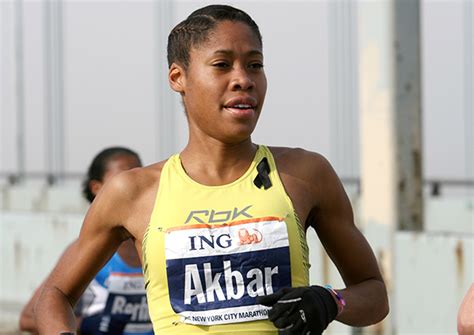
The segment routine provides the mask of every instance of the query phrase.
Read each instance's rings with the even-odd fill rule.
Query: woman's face
[[[181,93],[188,117],[191,136],[209,136],[225,143],[239,143],[249,138],[255,127],[261,111],[265,97],[267,84],[263,66],[263,55],[261,45],[257,37],[248,25],[240,22],[222,21],[209,33],[208,40],[190,50],[190,61],[187,70],[175,66],[170,68],[170,79],[172,87]],[[176,78],[178,85],[172,83]]]

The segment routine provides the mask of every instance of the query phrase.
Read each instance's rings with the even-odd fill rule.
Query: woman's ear
[[[96,180],[92,180],[89,182],[89,186],[91,193],[95,196],[96,196],[103,185],[104,184],[100,181]]]
[[[185,73],[183,67],[174,63],[173,63],[170,68],[168,77],[170,86],[173,90],[179,93],[183,94],[185,90]]]

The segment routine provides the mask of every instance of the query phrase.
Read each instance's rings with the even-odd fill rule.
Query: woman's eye
[[[251,65],[250,63],[250,67],[253,69],[260,69],[264,67],[263,63],[252,63]]]
[[[224,62],[217,62],[219,63],[214,63],[213,66],[219,68],[225,68],[229,67],[228,63]]]

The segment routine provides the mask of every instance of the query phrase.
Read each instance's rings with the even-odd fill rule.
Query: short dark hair
[[[168,37],[167,56],[169,68],[174,63],[181,65],[186,69],[189,64],[189,56],[191,48],[198,45],[207,40],[210,32],[219,22],[226,21],[235,21],[247,24],[255,34],[262,46],[262,37],[258,26],[255,22],[248,14],[241,10],[227,5],[210,5],[199,9],[190,14],[187,19],[178,24],[170,33]]]
[[[121,155],[127,155],[134,156],[141,166],[141,161],[138,154],[132,150],[124,147],[111,147],[103,150],[96,155],[93,160],[88,170],[87,175],[83,183],[83,188],[82,192],[85,198],[90,202],[94,201],[95,196],[92,192],[90,188],[90,182],[93,180],[102,181],[105,174],[107,170],[107,166],[110,161],[114,158]]]

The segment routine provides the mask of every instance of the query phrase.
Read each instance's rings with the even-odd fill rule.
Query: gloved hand
[[[321,286],[309,286],[311,287],[283,288],[273,294],[257,298],[257,303],[265,306],[272,307],[269,311],[269,318],[279,330],[280,334],[291,335],[320,335],[336,317],[338,312],[338,306],[331,293]]]

